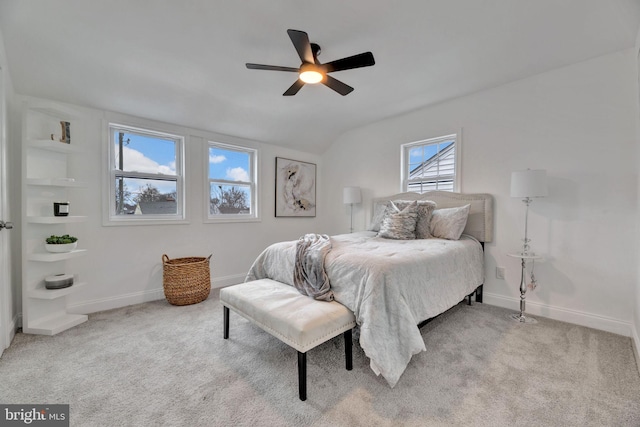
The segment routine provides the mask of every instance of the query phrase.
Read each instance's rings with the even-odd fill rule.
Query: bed
[[[488,194],[468,194],[434,191],[421,194],[403,193],[373,200],[371,221],[367,231],[331,236],[331,249],[324,259],[324,265],[335,299],[353,312],[360,330],[359,343],[369,359],[372,370],[378,375],[382,375],[392,388],[396,385],[413,355],[426,350],[418,325],[444,312],[475,292],[477,301],[481,301],[481,293],[484,280],[484,242],[491,242],[493,231],[493,197]],[[458,239],[447,239],[435,237],[403,240],[379,237],[387,228],[384,218],[389,216],[389,201],[425,206],[433,205],[429,201],[435,202],[435,209],[431,213],[432,225],[437,225],[445,213],[467,210],[466,222]],[[247,275],[246,281],[267,278],[292,285],[297,240],[272,244],[258,256]]]

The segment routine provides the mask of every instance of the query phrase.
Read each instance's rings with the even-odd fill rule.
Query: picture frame
[[[70,122],[66,121],[60,121],[61,129],[61,135],[60,142],[67,143],[65,144],[69,144],[71,143],[70,128]]]
[[[316,217],[316,164],[279,157],[276,157],[275,166],[276,171],[275,184],[275,217]]]

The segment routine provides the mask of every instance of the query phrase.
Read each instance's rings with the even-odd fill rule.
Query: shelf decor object
[[[45,289],[61,289],[66,288],[73,285],[74,281],[73,275],[61,273],[62,274],[57,274],[50,276],[45,277]]]
[[[64,121],[60,121],[61,129],[61,135],[60,142],[67,143],[65,144],[70,144],[71,142],[70,129],[70,122]]]
[[[76,249],[77,245],[77,242],[71,242],[73,243],[59,244],[45,244],[45,248],[47,252],[56,253],[64,253],[71,252]]]
[[[62,253],[71,252],[76,249],[77,245],[77,238],[66,234],[61,236],[52,235],[45,239],[45,248],[47,252],[58,253]]]
[[[350,229],[350,233],[354,232],[353,231],[353,205],[361,203],[362,199],[360,187],[356,187],[350,186],[352,187],[345,187],[343,191],[343,203],[350,205],[351,212],[350,213],[351,218]]]
[[[513,172],[511,179],[511,187],[510,196],[516,198],[521,198],[526,207],[525,212],[525,227],[522,251],[508,254],[511,257],[519,258],[521,262],[520,301],[520,312],[511,314],[510,319],[523,323],[538,323],[535,319],[525,315],[525,297],[527,289],[526,278],[526,266],[527,260],[533,262],[542,258],[531,250],[530,244],[531,240],[528,237],[528,210],[533,198],[546,197],[548,193],[546,170],[534,170],[528,169],[524,171]],[[532,265],[530,288],[534,289],[536,283]]]
[[[68,216],[70,211],[69,204],[68,202],[55,202],[53,203],[54,209],[54,216]]]

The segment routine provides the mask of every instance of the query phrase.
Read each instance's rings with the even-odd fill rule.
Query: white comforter
[[[483,255],[481,246],[474,238],[463,235],[459,241],[436,239],[412,240],[393,240],[375,237],[376,232],[360,232],[349,234],[331,236],[333,248],[325,257],[325,267],[336,300],[352,310],[360,327],[360,345],[370,359],[370,366],[377,375],[382,374],[391,387],[395,386],[413,355],[426,349],[417,324],[422,321],[435,316],[454,306],[483,282]],[[256,259],[247,276],[247,280],[268,278],[292,285],[296,246],[296,241],[276,243],[270,246]]]

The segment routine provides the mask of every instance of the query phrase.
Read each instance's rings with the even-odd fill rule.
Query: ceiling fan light
[[[321,82],[324,76],[320,71],[319,72],[313,64],[306,64],[305,66],[301,67],[299,77],[304,83],[311,84],[315,84]]]

